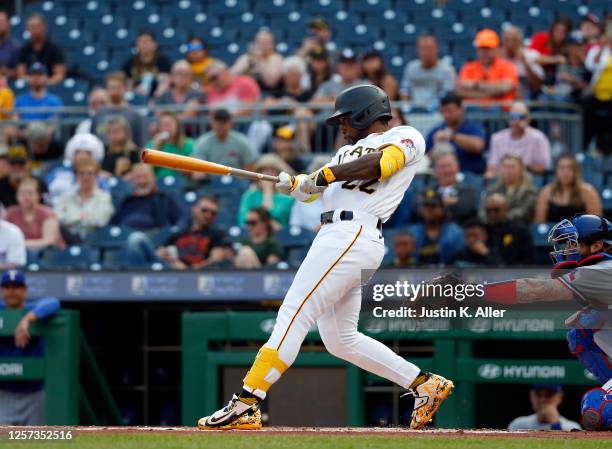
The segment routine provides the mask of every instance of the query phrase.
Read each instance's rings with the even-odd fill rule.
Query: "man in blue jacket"
[[[35,302],[26,302],[27,287],[25,276],[20,270],[9,270],[3,273],[0,283],[2,294],[2,302],[0,302],[0,309],[19,310],[27,311],[17,326],[13,337],[0,337],[0,357],[41,357],[44,353],[44,339],[40,337],[31,337],[29,330],[31,323],[51,317],[59,310],[60,304],[56,298],[45,298]],[[31,381],[0,381],[0,424],[17,425],[40,425],[44,424],[45,401],[42,381]]]

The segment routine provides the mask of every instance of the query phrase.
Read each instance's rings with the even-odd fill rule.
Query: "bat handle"
[[[280,182],[278,176],[269,175],[260,173],[253,172],[245,170],[233,168],[230,167],[227,173],[229,175],[251,180],[256,181],[267,181],[276,183]]]

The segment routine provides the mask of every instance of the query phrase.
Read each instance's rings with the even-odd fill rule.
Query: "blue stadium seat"
[[[41,2],[29,2],[24,5],[23,17],[28,17],[33,14],[39,14],[43,16],[48,21],[52,21],[55,17],[65,15],[66,11],[64,7],[59,2],[55,1],[46,0]]]
[[[484,187],[483,177],[477,174],[469,172],[463,172],[458,174],[457,179],[466,185],[471,186],[478,191],[482,191]]]
[[[266,25],[261,18],[255,16],[250,12],[246,12],[239,16],[229,17],[224,20],[223,27],[232,30],[236,30],[240,37],[237,41],[249,42],[253,40],[256,33]],[[278,31],[274,28],[270,28],[277,40],[280,36]]]
[[[119,16],[126,17],[132,20],[137,17],[146,17],[154,13],[158,13],[157,6],[152,3],[154,2],[148,2],[144,0],[132,0],[134,1],[122,2],[118,3],[115,7],[115,13]]]
[[[113,176],[108,179],[108,184],[110,188],[110,191],[114,206],[117,208],[125,198],[133,193],[133,187],[131,183],[123,180],[123,179]]]
[[[445,3],[443,7],[446,10],[450,12],[462,12],[467,15],[471,14],[476,10],[480,9],[486,6],[485,0],[453,0]],[[501,0],[506,4],[508,3],[508,0]]]
[[[110,3],[103,0],[88,0],[83,8],[83,2],[71,2],[66,4],[66,8],[68,15],[69,15],[80,20],[86,19],[92,16],[100,17],[106,14],[111,14],[112,11]]]
[[[530,230],[533,241],[536,247],[549,247],[548,240],[548,234],[551,228],[554,224],[549,223],[547,224],[535,224],[531,225]]]
[[[131,227],[108,225],[93,232],[87,237],[87,243],[93,248],[101,250],[116,249],[124,247],[130,234],[134,231]]]
[[[87,97],[89,89],[89,84],[87,81],[80,79],[67,78],[61,83],[56,85],[50,86],[49,91],[60,97],[66,106],[83,106],[87,104]]]
[[[187,214],[190,210],[195,204],[199,197],[197,193],[193,190],[189,190],[181,194],[179,197],[183,210],[187,212]]]
[[[120,47],[128,49],[132,47],[135,41],[136,37],[136,33],[132,30],[126,27],[127,28],[120,27],[116,28],[110,27],[107,32],[103,32],[98,35],[98,43],[110,47]]]
[[[98,263],[99,259],[99,253],[85,246],[80,246],[74,245],[63,250],[56,248],[50,248],[45,250],[39,262],[40,267],[44,269],[94,269],[93,265]]]
[[[603,173],[596,172],[590,171],[585,171],[583,174],[583,180],[593,185],[594,189],[595,188],[599,193],[603,187],[604,183],[604,177]]]
[[[288,250],[285,258],[290,266],[291,267],[296,269],[300,267],[309,250],[309,247],[297,247],[295,248],[291,248]]]
[[[182,15],[177,18],[177,25],[183,30],[190,35],[198,36],[204,38],[205,34],[205,30],[218,26],[219,22],[217,18],[208,14],[201,12],[194,15]],[[205,41],[210,44],[209,40]]]
[[[612,186],[608,187],[605,187],[601,192],[602,206],[605,216],[609,218],[612,217]]]
[[[209,28],[208,28],[202,37],[206,41],[208,45],[223,44],[227,45],[228,44],[235,41],[236,35],[236,31],[226,29],[220,26],[214,26]]]
[[[282,245],[286,248],[299,247],[309,247],[314,239],[315,233],[308,229],[296,226],[289,226],[282,229],[275,233],[275,237],[279,242]]]
[[[198,190],[198,195],[211,195],[221,197],[228,196],[232,196],[234,197],[242,195],[242,193],[248,189],[250,183],[249,181],[229,176],[211,176],[209,183],[205,185]]]
[[[378,29],[369,28],[363,24],[358,24],[354,26],[347,25],[339,29],[335,35],[336,42],[342,42],[342,46],[353,47],[363,45],[371,45],[373,41],[378,38]]]
[[[167,240],[174,234],[181,231],[181,227],[174,225],[170,226],[165,226],[157,230],[153,231],[147,232],[147,234],[156,248],[164,245]]]
[[[302,3],[301,10],[310,15],[322,16],[327,18],[343,8],[342,0],[312,0],[310,1],[306,1]]]
[[[160,30],[163,28],[172,26],[172,16],[165,16],[155,11],[145,15],[139,15],[132,17],[128,17],[128,21],[131,29],[136,31],[145,30],[151,30],[155,34],[156,40],[160,38]]]
[[[400,27],[396,29],[392,32],[388,29],[385,35],[386,43],[391,45],[398,44],[415,43],[419,35],[427,30],[422,24],[409,23],[405,23]]]
[[[229,238],[231,242],[238,242],[240,239],[248,237],[248,234],[245,229],[238,226],[234,224],[235,225],[232,225],[228,226],[228,231],[227,233]]]
[[[426,11],[430,11],[436,7],[437,7],[435,0],[405,0],[403,1],[398,1],[396,4],[396,10],[401,11],[407,12],[411,14],[417,12]]]
[[[178,25],[182,25],[180,22],[186,18],[193,17],[203,12],[202,3],[195,0],[179,0],[178,2],[166,5],[162,5],[160,9],[160,15],[163,17],[174,17]]]
[[[95,34],[100,38],[107,34],[112,33],[114,34],[118,29],[123,29],[127,28],[127,21],[125,17],[116,16],[110,13],[104,13],[100,15],[95,14],[89,15],[83,18],[83,28]]]
[[[173,193],[177,193],[182,191],[186,185],[186,180],[184,176],[180,175],[167,175],[157,179],[157,187],[162,191]]]
[[[349,2],[348,6],[350,11],[354,13],[365,14],[379,14],[380,12],[391,8],[391,4],[389,0],[363,0],[365,1]]]
[[[254,11],[256,15],[279,16],[285,16],[291,12],[297,9],[294,1],[290,0],[273,0],[275,1],[255,2],[254,5]]]
[[[248,11],[250,6],[248,2],[241,1],[237,0],[219,0],[210,4],[208,8],[208,12],[212,15],[218,15],[227,16],[238,15]]]

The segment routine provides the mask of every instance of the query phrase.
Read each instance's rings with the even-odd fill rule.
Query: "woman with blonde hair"
[[[75,167],[75,171],[78,189],[66,192],[61,196],[55,209],[60,222],[65,240],[71,244],[83,242],[89,233],[106,225],[109,221],[113,213],[112,201],[109,192],[101,190],[97,185],[97,176],[101,167],[94,159],[79,161]]]
[[[572,218],[575,214],[584,213],[602,215],[602,206],[600,196],[594,187],[582,179],[580,164],[573,155],[567,154],[559,157],[556,163],[555,178],[552,182],[543,187],[537,199],[535,214],[535,223],[551,223]]]
[[[106,125],[106,152],[101,165],[103,171],[111,175],[119,177],[126,175],[131,169],[132,165],[139,162],[139,152],[138,148],[132,139],[130,126],[126,119],[120,115],[108,121]]]
[[[530,175],[527,171],[525,166],[521,158],[514,154],[507,154],[501,158],[498,168],[499,179],[485,191],[487,196],[494,193],[498,193],[505,197],[508,207],[508,219],[521,224],[529,224],[533,221],[534,209],[537,193]],[[484,203],[481,209],[482,218],[484,218]]]

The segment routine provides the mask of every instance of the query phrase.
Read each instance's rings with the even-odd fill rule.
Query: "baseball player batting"
[[[346,143],[325,167],[308,175],[291,176],[284,172],[279,175],[278,190],[306,203],[320,197],[325,211],[321,216],[322,227],[297,272],[280,308],[272,334],[259,351],[243,382],[242,391],[233,397],[225,407],[199,420],[199,429],[257,429],[261,427],[261,414],[258,407],[270,388],[292,364],[309,329],[316,323],[324,345],[330,353],[405,388],[415,396],[415,405],[410,424],[412,429],[421,429],[430,421],[441,403],[452,391],[454,383],[438,375],[420,371],[418,367],[399,356],[386,346],[357,331],[361,302],[361,270],[377,270],[384,256],[384,242],[381,232],[382,225],[394,212],[415,175],[417,163],[425,154],[425,138],[415,129],[406,125],[390,129],[388,123],[391,118],[390,102],[384,91],[372,85],[359,85],[342,91],[335,101],[335,112],[327,120],[327,125],[339,125]]]
[[[528,303],[539,301],[577,300],[584,308],[566,320],[568,331],[567,338],[570,350],[603,386],[589,391],[582,397],[581,412],[581,425],[588,430],[612,430],[612,309],[612,224],[606,218],[589,214],[574,216],[571,220],[564,219],[553,227],[549,234],[549,242],[554,246],[551,255],[554,262],[551,279],[546,280],[534,278],[520,279],[490,284],[485,287],[485,300],[505,304]]]

